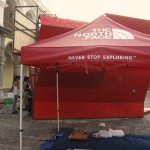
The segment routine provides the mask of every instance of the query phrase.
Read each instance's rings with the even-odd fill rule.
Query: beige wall
[[[5,37],[5,47],[10,43],[14,42],[13,41],[13,40],[7,37]]]
[[[10,57],[8,58],[7,59],[4,70],[3,83],[3,88],[7,90],[11,89],[13,81],[14,66],[13,62]],[[23,78],[25,76],[29,76],[29,71],[28,66],[24,66],[23,71]]]
[[[24,65],[23,70],[23,78],[25,76],[29,76],[29,67]]]
[[[4,72],[3,77],[3,88],[6,89],[10,89],[12,86],[13,79],[14,67],[13,63],[10,57],[8,58],[7,58],[4,70],[3,74]]]

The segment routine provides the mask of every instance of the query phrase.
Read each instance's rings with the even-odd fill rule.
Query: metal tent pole
[[[57,96],[57,119],[58,129],[58,133],[60,130],[60,126],[59,113],[59,88],[58,75],[58,70],[56,73],[56,82]]]
[[[23,79],[23,66],[21,63],[20,77],[20,150],[22,150],[22,130],[23,132],[22,125],[22,107],[23,99],[22,101],[23,95],[23,81],[22,83]]]

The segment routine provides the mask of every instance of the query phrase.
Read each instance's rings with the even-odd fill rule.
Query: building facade
[[[37,16],[36,12],[34,8],[35,7],[25,7],[28,6],[38,6],[38,14],[42,14],[45,13],[50,14],[49,10],[48,10],[42,5],[41,0],[0,0],[0,97],[2,97],[4,93],[10,91],[12,86],[14,76],[20,74],[20,56],[13,53],[13,46],[14,22],[14,13],[17,5],[18,6],[22,6],[24,7],[19,7],[19,11],[23,13],[28,18],[34,21],[36,20]],[[27,75],[29,75],[28,67],[26,66],[24,66],[24,76]]]

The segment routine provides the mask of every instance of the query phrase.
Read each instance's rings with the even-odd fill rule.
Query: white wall
[[[4,8],[8,6],[6,3],[6,0],[0,0],[0,26],[3,26],[4,12]]]

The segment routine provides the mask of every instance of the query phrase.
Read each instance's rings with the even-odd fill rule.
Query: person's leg
[[[2,109],[3,107],[3,105],[4,101],[0,99],[0,114],[4,114]]]
[[[28,91],[25,91],[25,108],[27,111],[28,107],[28,100],[29,96]]]
[[[26,105],[26,91],[24,91],[23,94],[23,109],[25,109]]]
[[[12,111],[13,113],[16,112],[16,104],[18,99],[18,95],[14,95],[14,96],[13,109]]]

